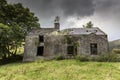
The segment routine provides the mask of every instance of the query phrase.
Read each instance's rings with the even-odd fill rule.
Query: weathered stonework
[[[108,43],[107,34],[106,34],[98,28],[97,27],[91,28],[74,28],[62,30],[60,32],[59,28],[60,26],[59,21],[55,21],[55,28],[43,28],[35,30],[30,31],[26,36],[25,45],[25,49],[23,61],[35,61],[35,60],[40,58],[40,59],[44,58],[45,59],[51,59],[58,55],[61,55],[65,57],[73,55],[87,55],[89,56],[94,55],[98,55],[102,53],[108,52],[108,47],[109,49]],[[60,19],[55,19],[58,20]]]

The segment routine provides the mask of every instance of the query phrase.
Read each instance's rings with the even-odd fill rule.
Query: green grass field
[[[74,60],[63,60],[57,61],[54,60],[50,61],[39,61],[28,63],[23,63],[21,62],[17,63],[13,63],[1,66],[0,67],[0,80],[120,80],[120,63],[116,63],[94,62],[82,62]]]

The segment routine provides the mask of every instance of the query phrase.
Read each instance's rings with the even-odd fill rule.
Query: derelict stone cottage
[[[90,28],[70,28],[62,30],[60,30],[59,17],[56,17],[54,24],[54,28],[43,28],[31,30],[26,36],[25,44],[25,48],[23,61],[33,61],[40,58],[51,59],[58,55],[61,55],[65,57],[77,55],[90,55],[88,56],[94,55],[98,55],[105,52],[108,52],[108,42],[107,33],[106,35],[103,31],[96,27]]]

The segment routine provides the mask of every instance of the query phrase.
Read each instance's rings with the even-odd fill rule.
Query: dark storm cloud
[[[118,22],[119,23],[118,21],[120,20],[120,0],[94,0],[95,5],[96,3],[95,9],[95,13],[106,21],[108,21],[111,22],[109,21],[117,23],[119,26]],[[118,27],[117,25],[116,27]]]
[[[56,15],[71,16],[81,16],[79,17],[89,16],[93,14],[94,12],[94,7],[93,0],[33,0],[35,1],[31,0],[8,0],[10,3],[10,1],[15,2],[21,2],[25,5],[31,8],[31,10],[36,11],[34,12],[40,13],[38,14],[42,17],[54,16]]]
[[[52,27],[53,25],[54,17],[58,15],[61,19],[61,28],[66,28],[66,26],[68,26],[67,29],[70,26],[76,26],[75,23],[78,23],[78,25],[82,24],[83,25],[82,23],[89,20],[93,20],[96,25],[97,26],[103,29],[107,33],[108,33],[110,37],[114,39],[120,37],[120,33],[119,34],[120,26],[119,22],[120,20],[120,0],[6,0],[13,3],[21,2],[19,3],[21,3],[26,7],[30,8],[32,12],[33,12],[39,17],[41,26],[43,27],[44,26],[49,27],[52,23]],[[72,19],[69,17],[72,17],[73,19],[73,21],[70,22],[68,21]],[[76,17],[79,19],[75,20],[74,20],[74,16],[76,19]],[[79,24],[79,21],[83,21],[81,22]],[[116,36],[116,37],[113,36],[117,35]],[[118,34],[119,36],[117,36]]]
[[[111,11],[115,11],[113,10],[120,11],[120,0],[94,0],[94,2],[96,6],[95,7],[95,11],[99,11],[97,12],[106,14],[107,10],[108,12]],[[111,12],[111,14],[112,14],[112,13]]]
[[[58,15],[56,14],[61,15],[62,12],[64,16],[72,16],[76,15],[81,17],[82,16],[88,16],[93,14],[94,12],[94,3],[93,5],[92,0],[41,0],[39,4],[40,6],[40,10],[45,12],[42,13],[44,13],[47,15],[55,15],[53,14]],[[46,14],[47,12],[48,14]]]
[[[62,1],[60,6],[63,11],[65,15],[69,15],[72,16],[70,15],[83,16],[89,16],[93,14],[94,12],[94,5],[92,1],[93,0],[60,0]]]

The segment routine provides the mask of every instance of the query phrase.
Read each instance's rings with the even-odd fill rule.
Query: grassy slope
[[[52,60],[54,61],[38,61],[30,63],[19,63],[9,64],[1,66],[0,67],[0,80],[120,80],[120,63],[107,63],[91,62],[81,62],[73,60],[66,60],[56,61]]]
[[[114,48],[120,48],[120,39],[116,40],[109,42],[110,50],[112,50]]]

